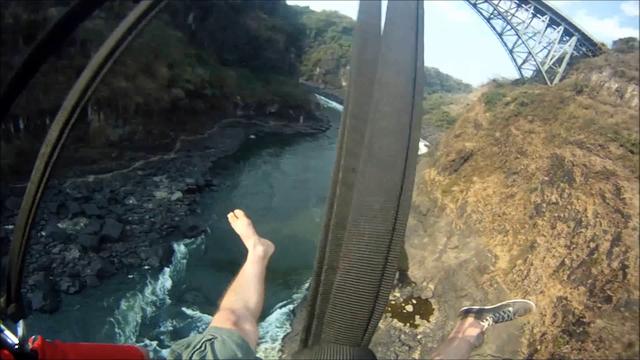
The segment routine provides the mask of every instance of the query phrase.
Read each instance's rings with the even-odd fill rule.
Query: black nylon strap
[[[314,321],[307,323],[307,328],[302,333],[302,343],[317,343],[320,338],[329,299],[332,291],[331,287],[319,287],[320,284],[334,283],[350,211],[356,177],[360,163],[368,122],[368,113],[362,109],[370,109],[377,70],[377,61],[380,48],[380,39],[381,7],[378,1],[369,1],[360,3],[350,66],[349,83],[342,119],[330,194],[322,237],[318,248],[314,278],[309,296],[311,309],[308,314],[313,315]]]
[[[377,69],[372,100],[357,103],[353,100],[360,94],[367,94],[368,89],[362,87],[365,82],[357,76],[351,79],[343,127],[347,129],[342,137],[332,191],[323,241],[312,286],[312,293],[307,321],[307,332],[301,344],[303,350],[294,356],[302,356],[312,349],[342,345],[341,349],[367,348],[386,305],[396,271],[399,248],[402,244],[410,205],[415,173],[421,111],[423,64],[423,2],[413,1],[388,2],[387,17],[379,51],[375,57],[363,58],[360,48],[354,48],[353,59],[354,67],[362,66],[359,61],[374,62]],[[349,142],[353,139],[351,129],[363,131],[364,137],[355,150]],[[359,27],[366,7],[379,6],[379,2],[360,2]],[[369,32],[356,31],[356,41],[365,36],[369,42],[375,40],[371,27]],[[315,350],[312,354],[325,356],[331,352]],[[348,205],[347,209],[339,207],[340,201]],[[339,231],[343,228],[345,232],[341,239]],[[329,294],[314,298],[314,294]]]

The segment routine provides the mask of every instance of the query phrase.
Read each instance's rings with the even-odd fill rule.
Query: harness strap
[[[342,349],[367,348],[388,301],[396,270],[399,250],[402,245],[411,201],[418,147],[423,87],[423,5],[421,1],[405,1],[389,2],[383,35],[378,37],[380,23],[373,20],[380,2],[360,2],[355,44],[374,44],[377,37],[381,45],[354,46],[352,58],[353,69],[363,66],[377,69],[373,86],[356,71],[350,81],[349,95],[343,119],[344,135],[341,135],[337,168],[334,172],[334,179],[322,246],[316,264],[316,275],[313,279],[307,322],[300,346],[303,350],[294,356],[300,356],[315,348]],[[365,131],[359,135],[364,136],[354,149],[349,142],[355,138],[351,130],[357,126]],[[372,87],[373,95],[369,101],[357,101],[360,94],[367,95]],[[312,353],[325,356],[333,351],[324,349]],[[378,49],[376,56],[364,56],[371,48]],[[348,205],[347,209],[339,207],[340,201]]]

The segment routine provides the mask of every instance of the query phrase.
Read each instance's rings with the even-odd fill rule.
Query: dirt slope
[[[473,357],[500,357],[637,358],[639,354],[639,293],[638,272],[639,178],[638,55],[610,53],[579,63],[562,83],[553,88],[540,85],[492,84],[444,136],[437,151],[430,154],[420,163],[406,241],[410,264],[410,274],[417,285],[391,297],[421,296],[430,298],[435,310],[429,322],[419,321],[418,329],[412,329],[387,316],[382,321],[371,348],[382,358],[425,358],[452,328],[459,306],[491,303],[514,297],[531,299],[537,303],[538,312],[529,318],[491,328],[483,346],[474,352]]]

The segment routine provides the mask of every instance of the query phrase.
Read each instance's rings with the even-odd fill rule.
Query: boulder
[[[66,206],[70,215],[73,216],[75,216],[81,213],[82,211],[82,209],[78,203],[74,201],[70,201],[66,203]]]
[[[160,264],[163,266],[167,266],[171,264],[173,257],[174,253],[174,249],[172,245],[168,243],[164,244],[158,245],[153,248],[153,250],[158,256],[160,260]]]
[[[61,291],[68,294],[73,294],[78,293],[81,289],[82,291],[82,283],[77,278],[73,278],[67,277],[65,276],[60,279],[58,283],[58,286]]]
[[[137,254],[131,253],[121,258],[122,263],[126,266],[134,267],[138,267],[141,263],[141,259],[139,258]]]
[[[156,199],[165,199],[165,198],[169,197],[169,193],[166,191],[162,190],[160,191],[154,191],[153,194]]]
[[[36,261],[34,265],[34,270],[39,271],[45,271],[45,272],[50,270],[53,263],[53,261],[50,257],[46,256],[39,256]]]
[[[65,219],[70,216],[70,212],[66,204],[61,202],[53,202],[55,203],[50,203],[49,209],[50,208],[55,213],[58,219]]]
[[[106,198],[102,196],[97,196],[93,198],[93,203],[100,209],[104,209],[108,207],[108,202]]]
[[[99,279],[94,275],[89,275],[84,278],[85,282],[88,287],[96,287],[100,285],[101,283]]]
[[[47,276],[45,272],[37,272],[28,279],[27,283],[36,289],[28,293],[27,298],[32,310],[47,313],[52,313],[57,311],[60,306],[60,294],[56,291],[54,282]]]
[[[103,214],[104,213],[100,210],[98,208],[95,204],[83,204],[82,207],[83,210],[86,215],[91,216],[99,216]]]
[[[67,264],[72,264],[77,261],[81,254],[80,248],[76,244],[72,244],[68,246],[67,246],[63,253],[62,253],[64,261]]]
[[[88,250],[95,250],[99,249],[100,245],[100,237],[92,234],[80,234],[78,237],[78,244],[79,244],[84,248]]]
[[[195,223],[190,221],[185,221],[180,225],[180,229],[182,233],[185,238],[194,238],[200,235],[204,232],[204,228],[198,224]]]
[[[21,204],[21,199],[11,196],[6,199],[4,203],[5,208],[13,212],[18,210]]]
[[[103,241],[112,242],[118,241],[122,234],[123,228],[124,230],[124,225],[117,221],[109,218],[105,220],[100,236]]]
[[[182,192],[178,191],[175,191],[175,192],[171,194],[170,199],[171,201],[175,201],[181,199],[183,196]]]
[[[68,241],[69,239],[69,235],[65,230],[59,229],[52,229],[49,233],[49,235],[54,242],[59,243],[64,243]]]
[[[104,279],[113,276],[116,272],[115,268],[107,261],[101,258],[94,258],[91,262],[88,267],[84,269],[83,274],[85,276],[95,276],[99,279]]]
[[[132,196],[128,196],[124,199],[124,203],[128,205],[133,205],[137,204],[137,200]]]
[[[31,309],[34,311],[38,311],[44,313],[53,313],[59,310],[60,304],[60,297],[58,293],[54,290],[47,292],[37,289],[27,294],[27,299]]]
[[[88,221],[84,227],[80,230],[80,234],[95,234],[99,233],[102,227],[103,221],[98,219],[93,218],[89,219],[88,220]]]

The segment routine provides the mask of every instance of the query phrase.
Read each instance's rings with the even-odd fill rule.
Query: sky
[[[466,2],[459,0],[425,0],[425,65],[436,67],[443,71],[475,86],[485,83],[491,79],[500,77],[509,78],[518,78],[517,72],[507,53],[498,39],[484,22]],[[639,37],[639,8],[640,0],[556,0],[549,2],[580,27],[596,39],[610,46],[613,40],[629,36]],[[357,18],[358,1],[340,0],[335,1],[317,0],[306,1],[296,0],[287,0],[287,4],[307,6],[316,11],[327,10],[335,10],[352,18]]]

